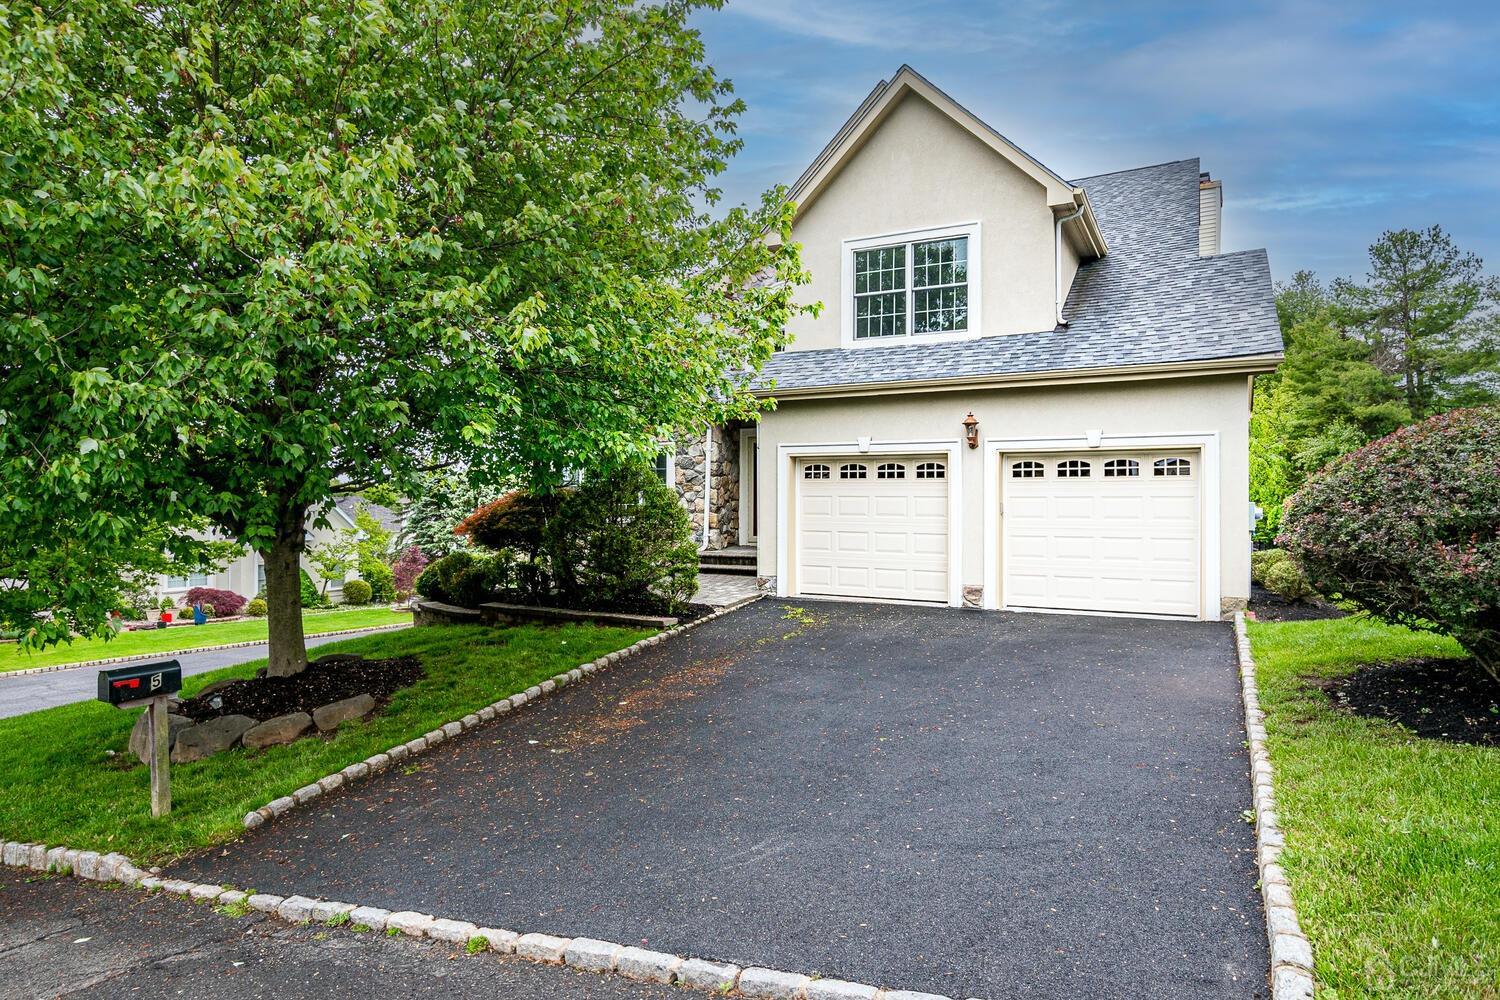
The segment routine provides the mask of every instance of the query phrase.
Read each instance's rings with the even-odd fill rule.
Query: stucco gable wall
[[[795,224],[792,238],[801,244],[812,282],[801,290],[802,302],[822,301],[825,310],[817,318],[797,317],[789,326],[793,350],[839,348],[843,313],[848,307],[841,290],[843,240],[978,221],[982,223],[983,334],[987,335],[1021,333],[1053,327],[1054,261],[1052,217],[1043,187],[921,97],[910,95],[897,105]]]

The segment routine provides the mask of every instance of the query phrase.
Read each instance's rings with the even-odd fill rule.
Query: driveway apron
[[[524,931],[594,937],[666,951],[955,996],[1238,998],[1265,997],[1266,947],[1255,879],[1246,756],[1230,627],[1221,624],[992,613],[888,605],[763,601],[670,641],[391,771],[287,815],[234,844],[178,863],[182,877],[426,912]]]

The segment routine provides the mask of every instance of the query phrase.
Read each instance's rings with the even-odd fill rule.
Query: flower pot
[[[161,611],[158,609],[148,609],[146,612],[146,620],[148,623],[155,624],[161,619]]]

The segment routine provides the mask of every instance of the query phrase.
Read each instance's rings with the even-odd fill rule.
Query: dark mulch
[[[1500,746],[1500,685],[1471,660],[1437,659],[1408,661],[1364,667],[1327,685],[1330,695],[1339,706],[1356,714],[1398,722],[1421,737],[1485,746]]]
[[[262,720],[300,711],[310,713],[318,707],[366,692],[382,703],[396,690],[414,683],[425,674],[417,658],[408,656],[385,659],[367,659],[355,656],[332,654],[312,661],[304,671],[289,677],[259,677],[211,686],[197,696],[181,703],[174,711],[199,722],[225,715],[239,714]]]
[[[1256,584],[1252,584],[1252,595],[1247,610],[1255,620],[1266,622],[1307,621],[1346,618],[1348,613],[1330,603],[1317,599],[1291,601]]]

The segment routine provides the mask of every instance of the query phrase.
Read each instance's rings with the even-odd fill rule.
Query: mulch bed
[[[1252,592],[1247,611],[1254,620],[1265,622],[1307,621],[1334,619],[1347,617],[1347,613],[1336,606],[1318,599],[1291,601],[1257,584],[1252,584]]]
[[[1323,685],[1338,706],[1355,714],[1397,722],[1425,738],[1485,746],[1500,746],[1500,685],[1471,660],[1434,659],[1406,661],[1365,667]]]
[[[226,715],[245,715],[262,721],[299,711],[310,713],[318,707],[367,692],[383,704],[393,692],[418,681],[426,673],[415,657],[407,656],[384,659],[370,659],[342,654],[332,654],[311,661],[304,671],[289,677],[259,677],[213,685],[195,697],[182,702],[172,710],[199,722]]]

